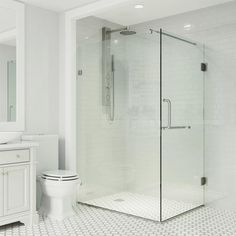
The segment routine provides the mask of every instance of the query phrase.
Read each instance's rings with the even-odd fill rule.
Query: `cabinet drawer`
[[[17,163],[24,162],[28,162],[30,160],[29,155],[29,150],[12,150],[10,151],[1,151],[0,154],[0,165],[7,164]]]

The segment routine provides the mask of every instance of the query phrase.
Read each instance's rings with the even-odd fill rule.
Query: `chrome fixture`
[[[111,34],[116,32],[120,32],[120,34],[125,36],[132,35],[136,34],[136,32],[132,30],[131,31],[129,27],[124,27],[117,29],[112,30],[112,29],[103,26],[102,31],[102,103],[105,108],[106,106],[106,111],[108,115],[109,120],[113,121],[115,116],[115,63],[115,59],[114,55],[111,54]]]
[[[170,99],[163,99],[163,102],[166,102],[168,105],[168,123],[167,128],[170,129],[171,127],[171,103]]]
[[[161,128],[164,130],[167,129],[191,129],[191,126],[172,126],[172,118],[171,114],[172,108],[171,100],[169,99],[164,98],[163,101],[164,103],[165,101],[168,105],[168,122],[167,126]]]
[[[136,34],[136,31],[132,30],[129,29],[131,28],[127,26],[122,28],[121,28],[107,31],[108,34],[115,33],[116,32],[120,32],[121,35],[126,35],[124,36],[132,35]]]
[[[163,32],[163,30],[161,34],[169,37],[175,39],[182,41],[195,46],[197,45],[197,43],[189,40],[187,39],[182,38],[179,36],[173,35],[166,32]],[[160,31],[152,29],[149,29],[151,34],[155,33],[160,34]]]

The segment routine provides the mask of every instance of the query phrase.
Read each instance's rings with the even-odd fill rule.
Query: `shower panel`
[[[107,27],[103,27],[102,30],[102,103],[105,107],[108,114],[108,117],[110,121],[114,121],[115,115],[115,61],[115,55],[111,53],[111,34],[119,32],[121,35],[126,36],[134,35],[137,33],[133,30],[129,30],[131,29],[128,27],[124,27],[117,29],[112,29]]]
[[[77,52],[82,64],[88,67],[87,80],[78,80],[78,167],[78,171],[83,182],[78,194],[78,202],[156,221],[163,221],[203,205],[204,201],[203,195],[204,187],[200,181],[205,177],[203,165],[204,157],[204,99],[204,73],[201,69],[201,64],[204,60],[202,45],[172,34],[163,31],[147,30],[141,32],[131,30],[127,27],[117,28],[113,26],[100,27],[92,40],[81,43],[80,51]]]
[[[102,27],[102,103],[105,107],[108,114],[109,119],[112,121],[114,120],[114,55],[111,55],[111,29],[109,28],[104,27],[103,29]]]

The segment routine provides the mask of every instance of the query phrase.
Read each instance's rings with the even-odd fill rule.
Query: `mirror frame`
[[[0,39],[1,41],[5,38],[6,39],[14,37],[14,33],[16,40],[16,121],[12,122],[0,122],[0,132],[5,131],[13,132],[16,131],[24,131],[25,127],[25,4],[11,0],[0,0],[0,7],[7,8],[14,10],[16,15],[16,29],[7,31],[3,33]]]

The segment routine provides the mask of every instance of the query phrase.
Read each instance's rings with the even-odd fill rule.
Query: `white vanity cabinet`
[[[6,224],[19,221],[27,225],[31,225],[38,221],[38,216],[36,210],[36,196],[35,192],[36,176],[35,149],[38,145],[34,143],[25,143],[21,143],[0,145],[0,226]]]
[[[4,186],[3,190],[4,194],[3,200],[4,206],[4,215],[9,215],[22,212],[30,210],[29,209],[29,200],[30,194],[29,187],[30,189],[29,182],[30,182],[29,173],[30,166],[27,164],[25,165],[21,164],[23,165],[12,166],[4,168],[3,167],[4,182]]]
[[[0,217],[2,217],[4,213],[4,203],[3,199],[4,199],[3,189],[4,185],[3,184],[4,180],[3,175],[3,168],[0,168]]]

